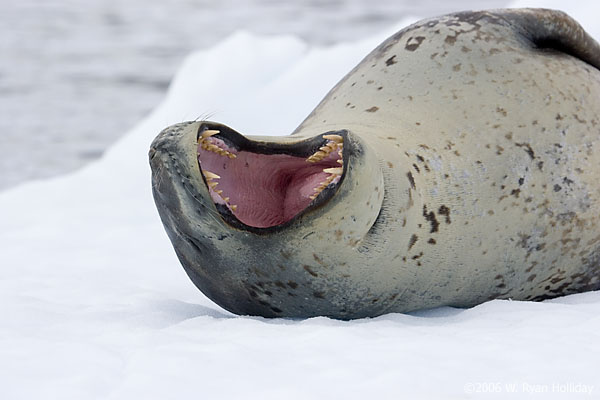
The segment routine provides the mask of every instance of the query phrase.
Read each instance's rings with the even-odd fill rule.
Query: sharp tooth
[[[217,154],[219,150],[221,150],[219,147],[213,144],[208,144],[208,150],[212,151],[213,152],[217,152]]]
[[[329,140],[333,141],[337,143],[342,143],[343,141],[343,137],[339,135],[333,134],[329,134],[331,135],[323,135],[323,138]]]
[[[327,154],[325,152],[321,151],[317,151],[306,160],[306,161],[311,162],[315,162],[319,161],[324,158]]]
[[[235,212],[237,209],[237,205],[232,205],[231,204],[230,209]]]
[[[210,187],[214,189],[218,184],[218,182],[213,181],[209,181],[208,184]]]
[[[223,190],[215,190],[216,193],[220,195],[223,193]]]
[[[228,197],[224,197],[223,199],[226,203],[229,202],[230,198]]]
[[[342,159],[338,159],[337,162],[338,163],[343,165],[343,160]]]
[[[333,149],[331,147],[327,146],[323,146],[319,148],[321,149],[320,150],[326,153],[327,154],[329,154]]]
[[[217,134],[221,132],[218,130],[206,130],[202,132],[201,137],[204,139]]]
[[[202,171],[205,176],[207,180],[218,179],[222,178],[220,176],[216,174],[206,170],[202,170]]]
[[[237,158],[236,157],[236,155],[232,153],[230,153],[226,155],[231,159]]]
[[[343,169],[342,167],[336,167],[334,168],[329,168],[323,169],[323,172],[330,174],[338,175],[342,175]]]
[[[318,194],[315,194],[308,197],[312,200],[314,200],[318,195]]]

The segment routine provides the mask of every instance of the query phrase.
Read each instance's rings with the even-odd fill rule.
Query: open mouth
[[[246,226],[257,228],[266,228],[284,224],[312,205],[323,202],[333,196],[342,179],[344,171],[344,132],[336,132],[322,135],[304,142],[289,145],[283,144],[267,144],[251,141],[239,134],[223,126],[209,127],[205,124],[199,129],[197,151],[199,165],[213,201],[223,216],[233,217]]]

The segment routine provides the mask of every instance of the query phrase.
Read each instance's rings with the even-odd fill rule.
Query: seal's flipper
[[[529,40],[538,48],[554,49],[578,58],[600,70],[600,46],[583,28],[578,22],[562,11],[546,9],[509,9],[492,11],[516,28],[521,35]]]

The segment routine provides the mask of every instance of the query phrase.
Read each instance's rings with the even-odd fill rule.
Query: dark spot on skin
[[[370,112],[372,113],[378,111],[379,108],[375,106],[373,106],[370,108],[365,110],[366,112]]]
[[[439,224],[437,220],[433,211],[428,212],[427,207],[425,204],[423,207],[423,215],[428,222],[430,222],[431,226],[430,233],[433,233],[438,232]]]
[[[315,291],[314,290],[313,295],[315,298],[324,299],[325,297],[325,293],[323,292]]]
[[[269,306],[269,303],[263,300],[259,300],[259,304],[266,306]]]
[[[414,178],[411,172],[409,171],[407,174],[408,179],[410,184],[413,189],[416,189]]]
[[[310,266],[306,265],[304,265],[304,269],[310,274],[315,277],[318,277],[318,274],[311,269]]]
[[[544,249],[546,245],[546,243],[540,243],[542,244],[538,244],[535,248],[536,251],[540,251]]]
[[[277,286],[281,288],[286,288],[285,284],[284,283],[280,281],[276,281],[275,284]]]
[[[563,188],[560,185],[556,184],[555,184],[553,188],[554,192],[557,192],[561,190]]]
[[[414,260],[416,260],[423,256],[423,254],[425,253],[421,252],[417,255],[415,255],[411,258]]]
[[[471,49],[465,46],[462,46],[461,51],[465,53],[472,51]]]
[[[406,46],[405,44],[405,49],[409,51],[415,51],[421,44],[425,38],[426,37],[420,36],[416,36],[418,37],[410,37],[407,41]]]
[[[566,177],[563,178],[563,183],[565,183],[566,185],[570,185],[575,182],[574,181]]]
[[[457,36],[452,36],[448,35],[447,37],[446,35],[445,42],[448,44],[452,45],[456,42]]]
[[[395,59],[396,55],[395,55],[391,57],[385,61],[386,65],[386,66],[390,66],[397,63],[397,61],[395,61]]]
[[[520,189],[516,188],[518,189],[514,189],[511,191],[511,195],[516,196],[514,197],[519,198],[520,193]]]
[[[272,296],[273,293],[271,291],[267,290],[264,292],[267,296]]]
[[[514,144],[518,147],[523,147],[524,149],[532,160],[535,158],[535,154],[529,143],[516,143]]]
[[[379,91],[383,89],[383,86],[381,86],[376,89]]]
[[[415,234],[413,234],[410,239],[409,242],[408,246],[408,250],[412,250],[411,249],[417,241],[418,240],[418,236]]]
[[[417,154],[416,157],[416,158],[419,160],[417,161],[424,162],[424,158],[421,156]]]
[[[528,235],[520,233],[518,235],[520,239],[517,243],[517,247],[520,247],[525,249],[528,248],[528,241],[531,237],[531,235]]]
[[[282,310],[276,307],[271,306],[273,307],[271,307],[272,311],[273,311],[277,313],[281,313],[282,311]]]
[[[527,280],[529,282],[533,281],[536,277],[537,275],[535,274],[533,274],[529,276]]]
[[[419,167],[415,164],[413,164],[413,166],[418,173],[420,173],[420,171]]]
[[[436,240],[432,238],[430,238],[427,243],[434,245],[436,244]]]
[[[295,289],[299,286],[298,285],[297,283],[292,281],[288,281],[287,285],[291,288],[294,289]]]
[[[519,178],[518,182],[519,186],[523,185],[524,182],[524,178],[522,177],[520,178]]]
[[[457,72],[460,71],[461,67],[461,66],[460,62],[459,64],[457,64],[452,67],[453,71]]]
[[[438,213],[441,215],[445,216],[445,221],[448,225],[449,224],[451,223],[450,214],[450,210],[447,206],[443,205],[438,209]]]

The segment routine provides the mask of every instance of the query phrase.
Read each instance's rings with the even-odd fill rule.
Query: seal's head
[[[206,295],[225,308],[236,313],[275,316],[340,315],[335,296],[319,296],[320,284],[317,278],[327,273],[314,266],[316,259],[319,266],[328,268],[338,282],[341,297],[352,281],[341,279],[332,268],[353,263],[349,250],[357,248],[377,218],[383,199],[383,179],[375,156],[365,143],[347,130],[331,131],[308,137],[299,135],[284,137],[245,137],[227,126],[205,121],[179,124],[165,129],[154,141],[150,151],[154,197],[162,220],[179,258],[191,279]]]

